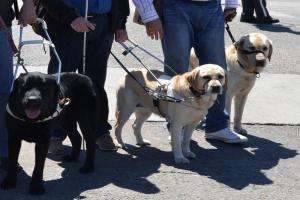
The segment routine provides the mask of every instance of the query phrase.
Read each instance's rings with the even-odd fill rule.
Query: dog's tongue
[[[32,120],[37,118],[38,117],[39,117],[41,111],[39,109],[33,108],[29,108],[25,109],[26,116],[30,119],[32,119]]]

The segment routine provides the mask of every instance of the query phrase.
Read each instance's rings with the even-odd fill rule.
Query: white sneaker
[[[227,128],[214,132],[210,133],[206,133],[205,136],[206,139],[217,140],[224,141],[222,142],[229,143],[244,143],[248,142],[248,138],[244,136],[239,134],[232,131],[228,128]]]

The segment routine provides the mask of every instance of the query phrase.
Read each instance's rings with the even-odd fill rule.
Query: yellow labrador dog
[[[117,97],[116,124],[115,135],[119,144],[124,148],[126,148],[121,135],[123,126],[128,120],[132,113],[135,113],[136,118],[133,126],[134,134],[136,138],[137,144],[141,146],[151,144],[143,138],[141,132],[142,125],[152,113],[165,117],[171,125],[170,131],[171,135],[171,144],[176,163],[189,163],[188,158],[194,158],[195,154],[190,149],[190,139],[195,128],[201,120],[203,120],[207,113],[207,111],[214,103],[218,95],[222,93],[225,82],[225,72],[220,66],[208,64],[196,68],[189,72],[172,77],[166,85],[162,87],[158,85],[158,82],[145,70],[131,72],[142,84],[153,90],[160,91],[166,95],[171,96],[183,100],[181,103],[169,102],[160,100],[159,105],[154,105],[153,100],[128,74],[123,78],[117,91]],[[158,77],[163,76],[163,72],[153,70],[152,72]]]
[[[228,71],[228,81],[226,99],[226,111],[230,114],[231,110],[232,100],[234,100],[234,131],[240,134],[246,135],[247,131],[242,128],[242,117],[247,97],[254,85],[256,80],[257,75],[261,73],[270,60],[272,55],[273,49],[272,41],[264,35],[260,33],[252,33],[244,36],[238,41],[234,44],[230,45],[226,50],[226,56]],[[194,68],[199,65],[199,61],[196,56],[192,50],[190,61],[190,71]]]

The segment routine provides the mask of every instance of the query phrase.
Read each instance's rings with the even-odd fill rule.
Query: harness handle
[[[129,53],[131,53],[131,52],[134,48],[138,48],[139,49],[150,56],[155,59],[159,62],[164,66],[168,68],[174,75],[178,75],[178,74],[172,67],[167,64],[162,60],[150,52],[139,45],[135,42],[129,39],[127,40],[135,47],[127,50],[126,48],[127,51],[128,53],[126,55]],[[123,53],[127,52],[126,51],[124,52]]]
[[[149,95],[153,97],[154,99],[158,99],[160,100],[172,102],[179,103],[183,101],[182,99],[178,99],[167,95],[164,95],[159,92],[153,90],[148,87],[143,85],[124,65],[117,57],[113,52],[110,52],[110,53],[122,68],[133,80],[137,82],[140,87]]]

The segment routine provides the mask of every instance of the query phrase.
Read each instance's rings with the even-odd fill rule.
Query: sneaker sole
[[[222,141],[226,143],[233,144],[243,143],[247,143],[248,141],[248,139],[244,140],[233,140],[227,139],[220,137],[204,137],[208,140],[215,140]]]

